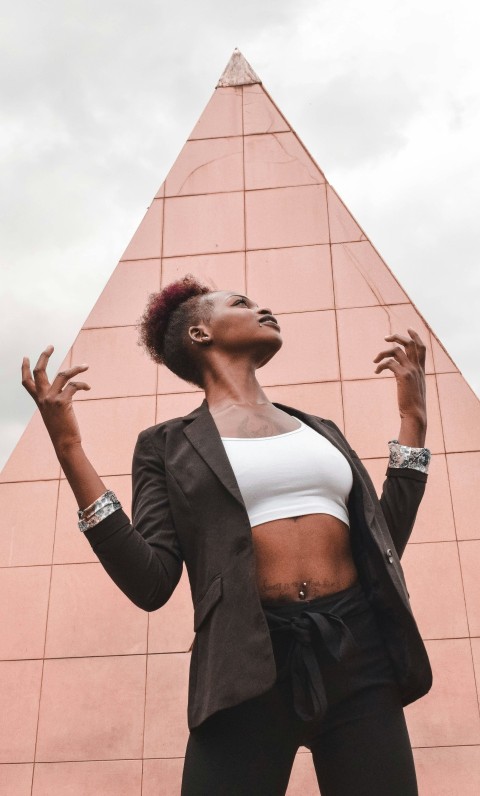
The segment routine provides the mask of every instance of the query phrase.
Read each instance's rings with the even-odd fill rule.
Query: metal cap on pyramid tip
[[[217,84],[216,88],[221,87],[227,87],[251,84],[257,84],[262,82],[250,65],[239,50],[236,47],[228,63]]]

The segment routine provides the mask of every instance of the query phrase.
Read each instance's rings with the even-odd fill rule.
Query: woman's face
[[[230,353],[234,356],[250,354],[256,368],[266,364],[280,348],[283,343],[280,332],[280,326],[268,307],[259,307],[256,302],[239,292],[231,291],[217,291],[204,297],[213,301],[213,309],[208,323],[203,323],[189,329],[192,337],[192,330],[201,329],[208,335],[214,348]]]

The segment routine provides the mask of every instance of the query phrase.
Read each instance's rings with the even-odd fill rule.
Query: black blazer
[[[209,715],[263,693],[275,683],[276,669],[270,635],[258,593],[251,528],[243,499],[215,423],[205,398],[201,405],[187,416],[166,421],[140,432],[133,458],[133,526],[121,508],[85,533],[105,570],[129,599],[144,610],[153,611],[165,604],[178,584],[185,561],[194,605],[194,640],[189,671],[188,726],[192,728],[202,723]],[[395,670],[403,706],[421,697],[432,687],[432,673],[427,652],[412,613],[400,559],[409,538],[428,476],[416,470],[388,468],[380,500],[363,464],[335,423],[275,402],[276,407],[302,420],[329,440],[347,457],[353,472],[353,485],[348,502],[353,556],[364,591],[378,618],[380,630]]]

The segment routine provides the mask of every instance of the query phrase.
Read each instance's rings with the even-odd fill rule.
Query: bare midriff
[[[346,589],[358,581],[358,574],[353,558],[350,539],[350,530],[346,524],[332,515],[315,513],[296,517],[282,518],[254,526],[252,532],[256,560],[257,580],[260,599],[265,602],[285,602],[308,600]],[[248,408],[233,406],[213,413],[220,436],[239,438],[268,437],[298,429],[300,421],[268,403]]]
[[[337,592],[354,585],[358,580],[358,574],[352,554],[349,527],[336,517],[326,514],[310,514],[305,516],[287,518],[271,521],[253,527],[252,532],[256,560],[257,582],[261,601],[270,603],[279,602],[303,601]]]

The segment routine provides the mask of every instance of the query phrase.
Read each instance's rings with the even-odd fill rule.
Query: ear
[[[211,343],[211,336],[203,325],[198,325],[189,327],[188,334],[191,341],[198,344],[207,345]]]

